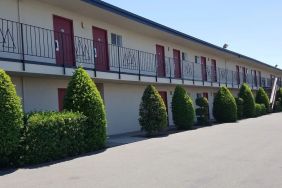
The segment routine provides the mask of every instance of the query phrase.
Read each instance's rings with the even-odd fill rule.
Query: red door
[[[177,78],[181,78],[181,62],[180,51],[178,50],[173,49],[173,55],[175,68],[174,73],[174,77]]]
[[[74,48],[74,41],[73,28],[73,24],[72,20],[54,15],[53,18],[54,36],[55,44],[56,64],[60,65],[64,65],[70,67],[74,66],[75,61]]]
[[[108,55],[108,46],[107,35],[107,31],[103,29],[95,27],[93,27],[93,36],[94,44],[95,58],[95,62],[96,70],[105,71],[109,70]]]
[[[257,86],[257,73],[255,69],[254,71],[254,84],[256,88]]]
[[[63,106],[64,98],[66,94],[66,89],[64,88],[59,88],[58,91],[58,103],[59,111],[62,111],[63,110]]]
[[[244,67],[242,67],[243,75],[243,82],[246,83],[246,68]]]
[[[204,97],[208,100],[209,99],[208,94],[209,93],[205,92],[203,93],[203,97]]]
[[[217,82],[217,67],[216,60],[212,59],[211,62],[212,67],[211,65],[212,71],[212,80],[213,82]]]
[[[167,92],[165,91],[159,91],[159,93],[163,100],[165,104],[166,108],[167,112],[168,111],[167,98]]]
[[[157,66],[158,76],[161,77],[165,77],[165,55],[164,46],[158,45],[156,45],[156,50]]]
[[[238,65],[236,65],[236,70],[237,82],[238,86],[240,83],[240,69]]]
[[[205,57],[201,57],[201,61],[202,73],[202,77],[203,81],[207,81],[207,71],[206,58]]]

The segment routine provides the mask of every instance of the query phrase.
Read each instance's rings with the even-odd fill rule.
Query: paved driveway
[[[274,114],[258,118],[245,120],[232,124],[224,124],[170,135],[166,137],[150,139],[137,142],[108,149],[106,151],[93,155],[79,158],[48,166],[29,169],[22,169],[3,175],[0,179],[0,188],[18,187],[22,188],[49,187],[55,188],[90,187],[134,188],[138,187],[185,188],[191,187],[224,188],[240,187],[251,188],[269,188],[273,187],[278,188],[282,187],[282,114]]]

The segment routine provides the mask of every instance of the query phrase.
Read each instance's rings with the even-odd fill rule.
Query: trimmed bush
[[[79,113],[65,112],[44,112],[40,113],[33,113],[27,117],[27,122],[26,129],[24,133],[23,149],[22,164],[36,164],[55,160],[64,158],[70,156],[74,156],[82,153],[84,149],[85,145],[84,140],[84,130],[87,119],[85,116]]]
[[[274,107],[273,111],[276,112],[282,112],[282,104],[281,106],[282,101],[281,98],[279,98],[275,101],[274,106]]]
[[[243,117],[246,118],[250,118],[255,116],[255,102],[253,94],[249,86],[245,83],[241,86],[238,97],[242,98],[244,102],[243,103]]]
[[[196,110],[197,120],[199,124],[203,125],[207,125],[209,122],[209,105],[208,101],[205,97],[201,97],[196,99],[196,104],[198,107]]]
[[[269,98],[265,91],[262,87],[260,87],[256,95],[256,103],[260,104],[264,104],[267,110],[268,111],[269,111],[270,105]]]
[[[141,130],[146,132],[148,136],[154,136],[158,134],[166,128],[167,128],[168,124],[168,118],[165,104],[155,87],[151,85],[148,85],[143,94],[142,99],[140,106],[139,113],[139,121],[141,128]]]
[[[227,87],[221,87],[217,93],[214,99],[213,108],[213,115],[215,119],[219,122],[235,122],[237,119],[237,109],[236,102],[234,98],[230,92]]]
[[[255,106],[255,117],[258,117],[266,114],[267,111],[266,108],[264,104],[260,104],[256,103]]]
[[[235,98],[237,109],[237,119],[242,119],[243,117],[243,106],[244,102],[242,98],[237,97]]]
[[[17,151],[19,146],[21,135],[21,129],[23,126],[23,114],[21,102],[19,97],[17,96],[15,87],[12,82],[10,77],[2,70],[0,70],[0,166],[6,167],[12,165],[13,161],[11,160]]]
[[[106,116],[104,104],[100,94],[95,84],[86,71],[82,68],[78,68],[75,72],[70,82],[69,82],[64,102],[64,109],[69,111],[80,112],[84,114],[88,119],[85,135],[86,150],[87,152],[96,150],[101,149],[105,147],[106,139]]]
[[[172,109],[173,119],[175,126],[179,129],[191,129],[194,123],[195,115],[195,113],[192,100],[191,99],[188,95],[184,88],[180,86],[176,86],[172,100]]]

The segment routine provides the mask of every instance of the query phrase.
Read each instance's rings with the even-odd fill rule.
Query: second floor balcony
[[[263,77],[253,70],[249,70],[244,72],[236,70],[230,70],[223,67],[211,66],[202,63],[198,63],[186,60],[182,60],[180,55],[177,57],[165,57],[164,55],[145,52],[140,50],[123,47],[117,45],[109,44],[104,40],[96,40],[75,36],[71,33],[61,32],[3,19],[0,19],[0,59],[8,61],[15,61],[24,64],[28,63],[33,64],[40,64],[70,68],[81,66],[87,69],[92,70],[96,73],[98,71],[115,73],[121,75],[121,74],[138,75],[140,80],[141,76],[155,77],[157,82],[161,78],[172,80],[189,81],[194,84],[196,83],[206,85],[227,85],[231,87],[239,87],[243,82],[248,83],[252,88],[263,87],[272,87],[273,78]],[[281,78],[278,83],[281,85]]]

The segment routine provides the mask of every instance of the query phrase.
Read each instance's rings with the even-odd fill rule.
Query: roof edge
[[[218,46],[213,44],[197,38],[184,33],[171,28],[148,19],[133,13],[126,10],[113,5],[100,0],[80,0],[82,1],[98,7],[111,12],[127,18],[140,23],[150,26],[154,28],[174,35],[203,45],[220,51],[229,54],[236,56],[239,58],[243,58],[247,60],[253,61],[259,64],[266,66],[275,70],[282,71],[282,70],[273,66],[245,55],[240,54],[236,52],[230,50],[224,49]]]

